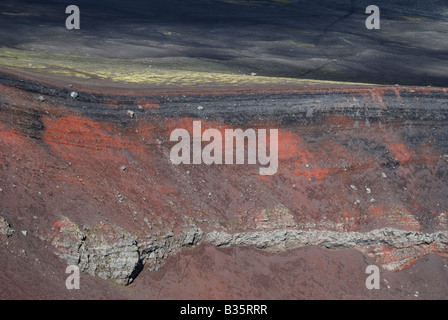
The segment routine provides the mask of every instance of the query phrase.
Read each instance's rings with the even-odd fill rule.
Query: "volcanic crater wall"
[[[392,86],[394,87],[311,88],[273,92],[255,91],[243,93],[219,92],[204,95],[189,93],[154,95],[119,95],[92,93],[80,90],[76,99],[70,97],[71,88],[57,87],[3,76],[0,92],[0,197],[3,235],[11,241],[18,236],[10,230],[19,228],[51,245],[47,249],[87,273],[126,284],[132,282],[145,266],[153,271],[162,267],[167,258],[187,248],[206,243],[218,246],[251,246],[261,249],[281,251],[308,245],[316,245],[331,249],[356,248],[373,258],[387,270],[399,270],[409,266],[426,253],[446,255],[448,155],[446,89]],[[213,127],[223,133],[226,128],[277,128],[279,132],[279,170],[274,176],[260,176],[255,165],[172,165],[169,155],[174,143],[168,140],[175,127],[191,131],[193,120],[202,121],[202,130]]]

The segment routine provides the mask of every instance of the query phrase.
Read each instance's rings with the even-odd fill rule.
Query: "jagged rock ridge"
[[[444,231],[429,234],[425,233],[387,228],[365,232],[339,232],[333,231],[288,229],[282,230],[248,232],[231,234],[217,231],[205,233],[199,228],[191,229],[177,235],[169,234],[158,238],[154,237],[142,242],[122,229],[104,224],[94,232],[89,228],[82,232],[71,220],[65,219],[57,223],[57,232],[51,241],[57,250],[56,253],[70,264],[78,265],[82,271],[104,279],[111,279],[122,284],[128,284],[132,282],[145,265],[151,270],[157,270],[162,267],[167,258],[186,248],[193,247],[202,243],[208,243],[218,247],[227,246],[249,246],[276,252],[288,250],[311,245],[332,249],[356,248],[375,259],[384,268],[390,270],[400,270],[412,264],[415,260],[428,253],[441,253],[446,252],[448,243],[448,233]]]

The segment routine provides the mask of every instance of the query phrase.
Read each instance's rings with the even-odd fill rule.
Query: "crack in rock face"
[[[178,253],[185,248],[190,248],[203,243],[208,243],[218,247],[241,246],[248,246],[275,252],[285,251],[311,245],[318,246],[329,249],[340,249],[355,248],[371,257],[384,268],[391,271],[401,270],[408,267],[425,254],[431,253],[442,254],[448,250],[448,232],[444,231],[430,234],[387,228],[363,233],[359,232],[342,232],[332,231],[287,229],[283,230],[247,232],[231,234],[217,231],[205,233],[199,228],[184,231],[178,235],[168,234],[163,237],[151,239],[139,243],[137,238],[120,228],[102,223],[94,228],[85,228],[82,232],[76,224],[66,218],[55,223],[54,229],[55,233],[51,241],[52,245],[57,249],[56,254],[69,263],[78,266],[81,271],[105,279],[110,279],[125,285],[130,284],[146,265],[151,271],[160,270],[167,258]]]

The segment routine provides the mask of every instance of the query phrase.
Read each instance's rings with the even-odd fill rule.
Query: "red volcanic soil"
[[[368,265],[375,264],[371,259],[352,249],[333,251],[315,247],[307,247],[277,254],[269,253],[254,248],[218,248],[208,245],[202,245],[169,258],[164,267],[158,271],[143,270],[137,281],[126,287],[85,274],[81,275],[79,290],[67,290],[65,286],[66,276],[65,271],[66,265],[63,261],[48,253],[47,249],[32,244],[35,240],[19,246],[12,244],[8,247],[0,246],[0,254],[8,259],[0,260],[2,287],[0,293],[0,299],[196,299],[376,299],[447,299],[448,261],[434,255],[427,255],[405,271],[393,272],[380,269],[380,290],[367,290],[365,284],[368,275],[365,271]],[[26,248],[27,255],[19,254],[21,249]]]
[[[447,290],[445,285],[448,279],[448,267],[446,261],[437,256],[429,255],[407,270],[400,272],[392,272],[381,270],[381,285],[379,290],[367,290],[365,284],[367,276],[365,272],[367,266],[375,262],[352,249],[331,251],[315,247],[307,247],[278,254],[272,254],[249,248],[217,248],[209,246],[202,246],[171,258],[162,270],[150,274],[143,272],[141,281],[135,284],[135,291],[144,290],[150,296],[160,299],[175,297],[179,299],[404,299],[409,298],[414,299],[417,291],[419,298],[428,299],[446,298]]]
[[[327,230],[345,232],[364,232],[386,227],[423,232],[447,231],[447,161],[445,89],[369,88],[300,90],[287,92],[266,92],[133,96],[80,92],[77,100],[70,99],[68,89],[27,81],[17,82],[11,77],[0,86],[0,213],[17,232],[11,237],[0,235],[1,275],[0,298],[49,298],[252,299],[343,298],[446,298],[447,264],[442,256],[447,253],[436,246],[426,246],[401,272],[382,271],[381,291],[368,291],[365,287],[365,267],[370,264],[394,262],[404,257],[386,246],[375,253],[376,261],[355,250],[332,250],[310,247],[279,253],[270,253],[252,248],[218,248],[205,244],[170,257],[160,271],[143,270],[134,283],[126,287],[82,274],[82,290],[75,292],[65,290],[65,261],[55,256],[51,240],[58,228],[58,221],[68,218],[81,228],[109,225],[123,228],[140,240],[172,232],[176,235],[192,227],[201,228],[204,232],[223,231],[230,233],[290,228],[302,230]],[[258,176],[259,165],[172,165],[169,156],[174,142],[169,141],[171,130],[184,128],[191,132],[193,120],[202,120],[202,129],[215,128],[223,134],[226,128],[279,128],[279,170],[274,176]]]

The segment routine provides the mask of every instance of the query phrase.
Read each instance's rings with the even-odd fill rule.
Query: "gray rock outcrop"
[[[5,218],[1,217],[0,218],[0,234],[2,234],[6,236],[7,237],[11,237],[15,232],[15,230],[11,228],[10,224],[9,223]]]
[[[174,255],[187,248],[191,248],[202,243],[208,243],[217,247],[246,246],[272,251],[284,251],[310,245],[318,246],[330,249],[355,248],[369,255],[377,260],[378,264],[390,270],[398,270],[411,261],[433,250],[444,252],[448,249],[448,232],[444,231],[431,234],[387,228],[368,232],[340,232],[334,231],[289,229],[269,231],[259,231],[239,233],[229,233],[217,231],[206,233],[197,228],[185,231],[175,236],[170,230],[165,236],[151,238],[142,242],[125,231],[113,226],[102,227],[101,231],[90,231],[83,232],[73,223],[67,219],[61,222],[56,235],[52,240],[52,244],[56,247],[58,255],[70,264],[78,265],[81,271],[106,279],[110,279],[125,285],[131,283],[145,266],[151,270],[157,270],[161,268],[168,257]],[[381,252],[382,248],[387,248],[388,256]]]

